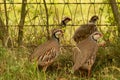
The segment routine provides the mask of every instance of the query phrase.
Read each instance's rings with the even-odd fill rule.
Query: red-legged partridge
[[[60,29],[54,29],[52,33],[52,35],[51,39],[37,47],[33,53],[32,55],[31,53],[30,59],[31,61],[35,60],[33,61],[37,61],[38,65],[38,66],[42,66],[43,67],[43,71],[46,71],[47,67],[52,64],[59,54],[60,52],[60,45],[59,41],[60,37],[64,36],[63,35],[63,31]]]
[[[76,45],[77,46],[73,48],[73,58],[74,66],[72,68],[73,73],[74,72],[79,69],[83,69],[88,71],[88,76],[90,76],[91,67],[92,67],[94,63],[96,58],[96,54],[98,50],[97,40],[103,35],[99,32],[97,31],[92,34],[87,38],[82,41]]]

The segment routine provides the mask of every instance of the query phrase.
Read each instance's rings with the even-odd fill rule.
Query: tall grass
[[[8,49],[1,47],[0,48],[0,80],[83,80],[87,79],[85,77],[81,77],[80,72],[77,72],[79,73],[73,75],[73,74],[70,73],[71,68],[73,64],[71,60],[71,49],[64,49],[62,53],[59,57],[59,59],[50,66],[45,73],[41,71],[38,70],[37,67],[36,63],[31,63],[28,58],[31,53],[30,52],[29,48],[20,48]],[[114,49],[118,49],[115,47],[107,47],[104,49],[105,48],[100,48],[99,51],[95,65],[93,67],[91,77],[90,76],[89,80],[119,80],[120,78],[120,66],[119,62],[120,62],[119,56],[113,55],[114,53],[112,52],[115,52],[117,55],[117,50]],[[116,50],[114,51],[110,51],[112,50]],[[58,68],[58,64],[59,62],[59,66]]]

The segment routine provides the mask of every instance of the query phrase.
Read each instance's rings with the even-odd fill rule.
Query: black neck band
[[[59,43],[59,38],[57,38],[55,34],[53,34],[53,38],[55,38]]]
[[[97,42],[97,40],[93,38],[95,37],[92,36],[92,39]]]

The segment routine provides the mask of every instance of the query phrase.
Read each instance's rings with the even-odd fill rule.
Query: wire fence
[[[62,19],[67,16],[68,17],[69,17],[73,20],[67,24],[66,30],[66,34],[64,35],[65,39],[64,41],[69,44],[71,41],[72,36],[76,28],[77,28],[82,24],[83,24],[87,23],[90,18],[94,15],[98,15],[99,16],[99,20],[97,24],[99,28],[102,27],[106,27],[115,26],[115,25],[112,13],[111,8],[109,5],[109,1],[108,3],[107,0],[46,0],[46,4],[48,12],[48,21],[50,29],[55,28],[60,24]],[[27,40],[31,40],[31,42],[35,40],[35,42],[39,40],[41,37],[43,40],[43,36],[46,36],[46,25],[47,27],[46,20],[46,14],[43,0],[29,0],[28,2],[27,0],[26,15],[24,27],[24,41],[27,42],[29,41]],[[14,39],[18,34],[17,35],[18,29],[17,25],[18,26],[20,19],[21,8],[22,0],[17,0],[19,1],[13,0],[7,0],[6,4],[4,1],[0,1],[0,15],[1,17],[5,24],[6,22],[6,20],[4,6],[5,3],[7,7],[8,20],[9,32],[10,33],[12,38]],[[118,7],[120,3],[119,1],[118,1],[117,2]]]
[[[55,2],[54,0],[50,0],[46,3],[47,5],[48,10],[49,14],[50,19],[49,17],[50,26],[56,26],[58,25],[53,22],[57,22],[53,20],[55,19],[50,20],[52,19],[50,18],[55,18],[57,20],[59,19],[59,23],[61,19],[65,16],[71,17],[72,18],[72,22],[71,26],[78,26],[82,23],[86,23],[86,22],[91,16],[96,14],[97,15],[101,18],[102,18],[99,22],[105,22],[102,24],[100,23],[99,25],[103,26],[104,24],[105,26],[108,25],[105,21],[105,17],[106,16],[102,14],[108,13],[107,12],[107,8],[108,9],[110,8],[109,3],[101,0],[101,2],[98,2],[98,0],[86,0],[88,1],[84,0],[87,2],[82,2],[82,0],[76,0],[72,2],[71,2],[68,0],[66,2],[66,0]],[[27,2],[27,15],[26,19],[27,17],[25,24],[26,22],[25,26],[45,26],[45,24],[43,24],[45,20],[44,21],[45,17],[45,12],[44,5],[43,1],[40,0],[39,2],[36,0],[36,2]],[[14,2],[14,0],[11,2],[8,0],[7,5],[7,9],[8,13],[12,16],[11,17],[9,16],[10,21],[11,19],[11,23],[8,24],[11,26],[17,26],[19,20],[20,14],[20,9],[21,9],[20,7],[22,3],[23,2]],[[0,5],[1,16],[4,16],[4,4],[3,2],[0,2],[1,6]],[[111,26],[113,26],[113,24],[108,24]],[[117,4],[120,4],[120,2],[117,2]],[[37,22],[37,19],[39,19],[39,22]],[[40,20],[40,18],[42,20],[42,24]],[[34,23],[32,22],[30,21],[34,21]],[[106,14],[106,15],[111,16],[107,14]],[[104,17],[103,19],[102,16],[103,15],[103,17]],[[79,22],[80,24],[77,23]],[[6,17],[2,17],[4,18]],[[13,23],[14,21],[14,25]],[[58,19],[57,18],[58,16]],[[12,20],[13,19],[15,20]]]

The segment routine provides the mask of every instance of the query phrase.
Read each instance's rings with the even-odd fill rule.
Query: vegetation
[[[1,3],[0,8],[0,41],[0,80],[83,80],[87,79],[86,77],[82,77],[80,71],[74,75],[70,73],[73,63],[71,59],[72,52],[71,49],[74,44],[72,40],[71,39],[75,29],[80,25],[87,22],[90,17],[95,14],[99,16],[100,18],[98,22],[98,24],[104,26],[98,26],[99,30],[104,34],[103,40],[107,42],[105,47],[100,47],[97,55],[97,59],[93,67],[92,73],[90,78],[88,79],[91,80],[119,80],[120,78],[120,50],[119,52],[120,46],[120,42],[119,44],[120,37],[118,36],[119,30],[118,31],[119,28],[118,19],[113,17],[117,15],[112,11],[111,6],[112,5],[106,4],[46,4],[47,9],[48,7],[48,12],[45,12],[45,5],[43,0],[23,0],[23,1],[27,1],[29,3],[34,3],[38,2],[38,4],[11,4],[14,3],[21,3],[23,2],[20,0],[4,0],[0,2]],[[51,29],[56,28],[60,24],[60,20],[65,16],[72,17],[72,21],[68,24],[73,24],[70,26],[66,26],[65,28],[65,32],[63,40],[61,41],[62,49],[62,53],[53,65],[51,65],[45,73],[41,71],[37,70],[37,66],[36,63],[31,63],[29,60],[29,56],[38,45],[45,42]],[[90,3],[94,2],[97,3],[105,3],[109,1],[105,0],[74,0],[47,0],[46,3],[51,3],[53,2],[58,3],[62,3],[66,2],[71,3]],[[20,7],[23,5],[24,8]],[[39,3],[43,3],[44,4],[39,4]],[[116,6],[119,8],[119,5]],[[48,26],[48,24],[50,25],[52,26]],[[108,24],[107,25],[103,25],[104,24]],[[47,17],[45,16],[48,15]]]
[[[74,75],[70,73],[71,68],[73,64],[71,60],[71,54],[72,54],[69,48],[64,49],[61,55],[57,61],[47,69],[46,73],[40,71],[35,68],[37,68],[36,63],[31,63],[28,58],[30,54],[30,50],[27,48],[22,48],[16,49],[16,48],[11,50],[9,49],[4,48],[0,48],[0,67],[0,80],[11,80],[9,79],[16,80],[51,80],[60,80],[61,77],[61,80],[82,80],[86,79],[86,77],[82,77],[78,71],[78,73]],[[119,80],[120,78],[120,63],[119,65],[120,60],[120,56],[115,56],[120,54],[119,49],[117,44],[116,46],[112,47],[106,47],[104,51],[104,48],[100,48],[99,51],[95,65],[94,64],[92,72],[91,76],[93,76],[88,80]],[[112,44],[110,45],[114,45],[116,44]],[[59,63],[59,67],[58,65]]]

